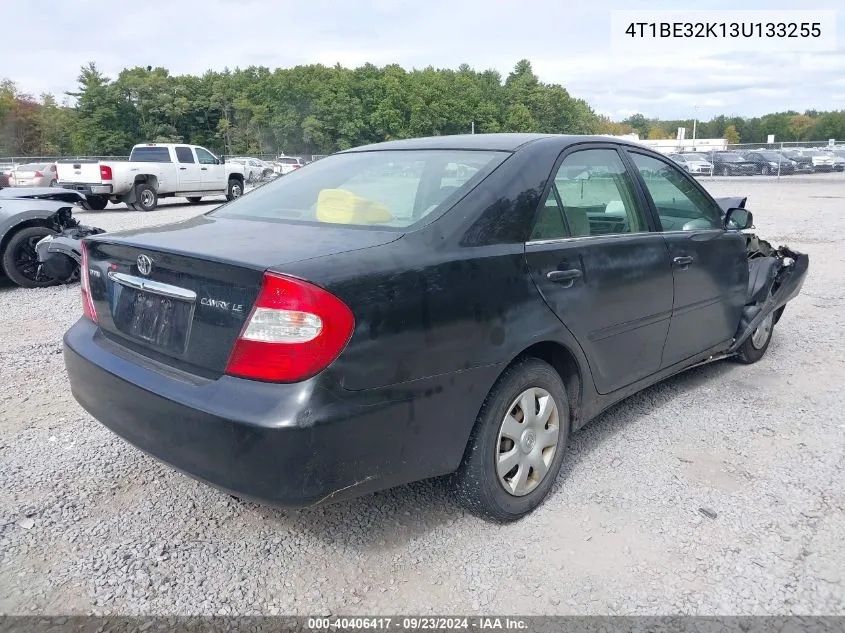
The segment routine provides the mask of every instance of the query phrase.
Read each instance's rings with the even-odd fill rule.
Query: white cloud
[[[652,8],[654,3],[641,0],[601,0],[578,5],[552,0],[529,0],[517,4],[504,0],[362,0],[354,4],[325,0],[284,3],[278,0],[170,0],[149,0],[136,4],[107,2],[103,0],[48,1],[50,19],[20,1],[3,6],[4,70],[23,89],[36,95],[46,90],[59,95],[75,87],[79,67],[91,60],[112,77],[126,66],[163,66],[178,74],[256,65],[287,67],[305,62],[357,66],[368,61],[380,65],[396,62],[406,67],[455,67],[464,62],[478,69],[496,68],[505,76],[520,58],[529,58],[542,81],[563,84],[574,96],[586,99],[595,109],[618,118],[636,112],[667,118],[691,117],[696,104],[700,118],[724,112],[751,115],[780,110],[843,108],[842,89],[845,84],[845,49],[823,53],[721,53],[715,44],[711,56],[618,53],[610,45],[610,10]],[[746,0],[742,9],[795,8],[794,2],[783,0]],[[834,8],[842,0],[814,0],[814,9]],[[734,2],[715,0],[708,9],[735,8]],[[70,35],[65,24],[97,26]],[[845,13],[840,14],[839,31],[845,33]],[[47,61],[33,65],[33,53]]]

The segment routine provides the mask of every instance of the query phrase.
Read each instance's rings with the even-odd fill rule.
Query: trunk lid
[[[75,183],[101,183],[100,166],[99,161],[93,160],[68,160],[57,162],[57,179],[62,182]]]
[[[270,268],[283,273],[285,264],[385,244],[402,237],[400,233],[351,229],[328,225],[314,226],[199,217],[181,223],[139,230],[127,233],[102,235],[87,242],[91,291],[101,330],[110,340],[144,355],[185,371],[210,377],[217,377],[224,371],[233,346],[257,298],[265,271]]]

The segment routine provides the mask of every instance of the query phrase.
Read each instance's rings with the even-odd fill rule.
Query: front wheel
[[[22,229],[13,234],[7,244],[2,257],[3,269],[11,281],[24,288],[35,288],[56,285],[60,281],[42,274],[36,250],[36,245],[42,238],[55,233],[48,228],[36,226]]]
[[[570,416],[566,389],[559,375],[550,365],[536,358],[527,358],[506,370],[488,395],[476,421],[462,464],[453,477],[453,488],[458,501],[474,514],[499,522],[510,522],[522,518],[541,504],[548,494],[559,472],[568,438]]]
[[[226,197],[228,201],[232,201],[242,196],[243,194],[243,182],[238,179],[233,178],[228,181],[227,193]]]
[[[766,175],[766,176],[770,175],[771,171],[771,167],[767,165],[763,165],[761,169],[761,175]]]
[[[738,361],[744,364],[752,364],[760,360],[766,352],[771,340],[775,322],[779,316],[774,313],[770,313],[761,323],[755,331],[743,344],[739,349],[736,357]]]
[[[723,166],[722,171],[722,175],[725,176],[729,176],[730,174],[730,170],[728,166]]]

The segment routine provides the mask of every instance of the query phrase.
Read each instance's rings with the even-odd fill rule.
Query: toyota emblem
[[[143,275],[147,276],[151,273],[153,261],[147,256],[142,254],[137,257],[137,263],[138,271]]]

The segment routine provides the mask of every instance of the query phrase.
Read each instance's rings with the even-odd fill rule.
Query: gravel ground
[[[560,478],[548,501],[526,520],[507,526],[490,525],[455,508],[441,481],[424,482],[318,510],[286,511],[241,502],[173,471],[121,441],[86,415],[69,394],[61,354],[61,336],[81,312],[78,286],[36,290],[0,288],[0,613],[78,614],[475,613],[525,614],[845,614],[845,400],[841,387],[845,373],[843,298],[845,291],[845,174],[785,178],[781,183],[761,178],[706,179],[705,185],[717,195],[748,194],[760,235],[811,254],[811,271],[803,291],[786,309],[765,359],[750,367],[722,361],[669,380],[617,405],[573,438]],[[212,208],[168,203],[150,214],[115,210],[79,214],[84,222],[112,230],[179,220]]]

